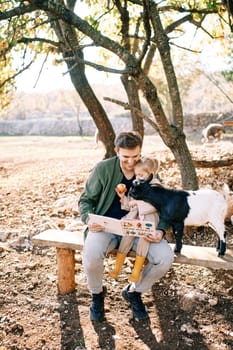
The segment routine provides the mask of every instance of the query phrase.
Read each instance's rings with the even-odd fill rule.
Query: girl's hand
[[[135,200],[130,200],[129,203],[129,207],[131,208],[137,206],[137,201]]]
[[[158,243],[162,240],[164,233],[164,232],[160,230],[156,230],[154,234],[153,235],[149,235],[144,237],[145,240],[151,243]]]

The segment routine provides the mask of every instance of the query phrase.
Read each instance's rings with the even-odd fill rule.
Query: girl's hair
[[[159,161],[159,160],[146,157],[143,157],[136,163],[135,168],[138,167],[142,168],[144,170],[149,172],[147,173],[153,173],[151,174],[156,175],[159,169],[160,164]]]

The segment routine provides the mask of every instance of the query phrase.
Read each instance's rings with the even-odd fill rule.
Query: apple
[[[116,188],[117,192],[121,194],[126,192],[127,190],[126,185],[121,183],[119,184],[118,184]]]

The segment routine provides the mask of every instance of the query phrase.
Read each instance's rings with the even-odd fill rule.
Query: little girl
[[[121,204],[121,208],[125,210],[129,210],[129,213],[122,219],[139,219],[145,221],[154,222],[156,227],[157,223],[158,225],[159,217],[156,208],[150,204],[141,200],[133,200],[132,198],[125,196],[125,192],[118,190],[119,186],[116,191],[120,198]],[[148,158],[144,157],[135,165],[135,173],[136,179],[147,179],[150,174],[153,174],[153,178],[151,182],[152,185],[161,185],[157,175],[157,179],[156,177],[159,167],[159,162],[155,159]],[[138,242],[134,267],[132,273],[129,278],[129,281],[133,282],[137,282],[139,280],[141,271],[143,267],[147,254],[150,242],[146,241],[142,236]],[[116,258],[116,262],[114,270],[109,273],[112,278],[117,279],[126,256],[132,247],[135,237],[133,236],[124,236],[121,241]]]

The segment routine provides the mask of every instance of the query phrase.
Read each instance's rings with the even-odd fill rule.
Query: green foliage
[[[15,81],[15,77],[31,63],[35,61],[40,54],[53,55],[60,52],[60,45],[53,29],[53,25],[57,22],[51,19],[51,15],[41,10],[34,10],[30,9],[30,0],[22,1],[10,0],[0,0],[0,15],[11,11],[13,13],[4,19],[0,16],[0,93],[10,96],[9,91],[14,91]],[[126,39],[131,53],[136,57],[140,57],[145,41],[146,33],[142,18],[143,8],[143,2],[118,1],[121,6],[121,10],[116,6],[116,2],[101,0],[81,0],[76,4],[75,13],[80,14],[81,6],[85,5],[86,13],[84,20],[91,25],[93,29],[110,38],[121,45],[125,45]],[[196,25],[198,30],[201,30],[200,24],[203,25],[203,19],[209,14],[215,16],[215,20],[208,27],[209,37],[225,35],[225,26],[222,19],[225,14],[222,5],[213,0],[193,0],[189,1],[175,0],[160,2],[157,7],[159,11],[161,20],[165,31],[168,26],[173,24],[181,18],[189,13],[191,13],[192,25]],[[98,62],[109,66],[109,62],[113,65],[120,60],[109,51],[98,49]],[[187,30],[181,23],[173,28],[172,33],[168,32],[170,43],[176,44],[177,33],[181,37]],[[122,17],[126,10],[129,20],[129,26],[123,39]],[[86,36],[76,29],[77,36],[80,44],[85,43]],[[163,88],[157,81],[158,89],[165,92],[168,88]],[[20,15],[18,9],[24,9]],[[59,1],[53,0],[55,4]],[[152,30],[151,39],[154,34]],[[155,60],[159,60],[158,56]]]
[[[230,82],[233,82],[233,70],[228,70],[226,71],[222,71],[221,73],[226,80]]]
[[[51,40],[53,40],[54,35],[49,23],[48,16],[42,11],[37,11],[25,13],[20,16],[14,15],[5,20],[1,20],[0,25],[0,81],[1,107],[4,108],[10,103],[15,87],[15,82],[16,76],[26,69],[31,63],[35,61],[38,55],[53,50],[55,46],[51,45]],[[22,6],[22,1],[6,1],[2,0],[0,3],[2,12],[13,11],[18,7]],[[50,40],[49,43],[45,38]]]

